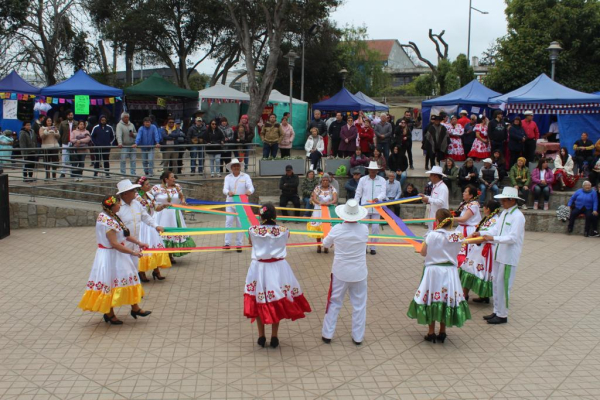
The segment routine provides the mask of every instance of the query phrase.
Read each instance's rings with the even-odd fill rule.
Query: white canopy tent
[[[287,96],[275,89],[273,89],[270,94],[269,98],[269,102],[272,103],[284,103],[289,104],[289,96]],[[308,103],[298,99],[294,98],[292,100],[293,105],[294,104],[308,104]]]
[[[236,125],[239,120],[240,114],[240,106],[242,102],[247,102],[251,99],[249,95],[225,85],[217,84],[216,85],[199,91],[199,101],[201,110],[205,112],[204,118],[207,122],[218,117],[225,116],[231,125]]]

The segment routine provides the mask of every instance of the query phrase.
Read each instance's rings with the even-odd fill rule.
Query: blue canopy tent
[[[442,96],[422,102],[422,112],[423,129],[425,130],[429,122],[431,113],[437,114],[442,111],[444,111],[449,114],[455,114],[464,109],[470,114],[479,114],[486,111],[488,107],[488,102],[490,98],[501,94],[494,91],[481,84],[476,78],[469,83],[457,90]]]
[[[106,115],[109,119],[115,121],[119,118],[122,107],[122,102],[123,90],[102,84],[98,82],[82,70],[78,70],[75,74],[68,79],[58,84],[41,89],[41,96],[54,98],[52,103],[53,110],[48,113],[62,109],[63,113],[67,109],[72,109],[73,105],[70,104],[76,95],[86,95],[90,96],[90,115],[94,115],[98,116],[102,114]],[[114,102],[106,104],[106,99],[113,99]],[[54,100],[59,99],[59,102]]]
[[[600,96],[577,91],[564,86],[552,80],[545,74],[541,74],[531,82],[511,92],[490,99],[490,104],[499,106],[510,115],[522,114],[526,110],[533,111],[541,134],[547,133],[550,122],[550,115],[557,115],[558,121],[561,145],[571,150],[575,141],[579,139],[582,132],[587,132],[591,140],[595,142],[600,138]]]
[[[9,98],[3,100],[0,104],[0,125],[4,131],[7,129],[12,131],[19,132],[24,122],[17,118],[16,110],[17,110],[19,100],[22,100],[22,96],[38,95],[40,92],[40,88],[31,85],[20,77],[18,73],[13,71],[0,81],[0,93],[10,93]],[[4,111],[5,101],[7,106],[12,110],[10,113],[11,115],[4,119],[5,113]],[[31,110],[33,110],[33,105],[31,105]],[[7,107],[7,112],[9,112]]]
[[[366,101],[359,98],[351,93],[343,87],[337,94],[326,100],[313,104],[312,108],[313,110],[317,109],[323,111],[374,111],[376,110],[374,105]]]
[[[389,111],[389,106],[386,105],[376,101],[371,98],[360,91],[354,95],[358,98],[367,102],[371,104],[375,107],[375,111]]]

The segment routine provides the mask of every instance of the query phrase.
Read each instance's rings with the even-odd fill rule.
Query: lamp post
[[[283,57],[288,59],[289,73],[290,77],[289,106],[289,110],[290,116],[289,121],[291,124],[292,120],[292,113],[293,91],[293,72],[295,64],[295,60],[300,57],[292,50],[290,50],[287,55]]]
[[[348,72],[345,68],[344,68],[339,71],[339,72],[342,82],[342,88],[346,87],[345,86],[345,82]]]
[[[549,53],[549,55],[551,63],[551,79],[555,81],[555,65],[558,58],[559,54],[563,49],[557,41],[550,42],[550,46],[546,49]]]
[[[471,31],[471,18],[472,10],[474,10],[484,15],[490,14],[488,13],[490,12],[480,10],[476,8],[472,7],[472,0],[469,0],[469,10],[468,31],[468,40],[467,59],[469,66],[471,62],[470,59],[470,51]]]
[[[309,37],[314,36],[318,30],[318,26],[314,23],[309,29],[306,36],[304,30],[302,33],[301,43],[302,43],[301,67],[301,89],[300,100],[304,101],[304,93],[305,61],[305,40]]]

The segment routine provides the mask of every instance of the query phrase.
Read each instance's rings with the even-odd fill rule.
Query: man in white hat
[[[360,205],[365,205],[385,201],[386,197],[386,183],[385,179],[377,175],[379,168],[376,161],[370,161],[369,165],[367,168],[368,174],[360,179],[355,194],[354,198],[358,201]],[[368,219],[380,220],[380,216],[374,207],[368,209]],[[376,235],[380,233],[379,224],[369,224],[371,232],[371,234]],[[375,255],[376,253],[376,247],[371,245],[370,254]],[[377,239],[373,239],[372,242],[377,242]]]
[[[431,170],[426,172],[429,176],[432,186],[431,194],[428,196],[421,193],[420,194],[423,203],[427,204],[427,209],[426,218],[435,220],[435,215],[438,210],[443,208],[448,209],[449,207],[449,192],[448,188],[443,181],[443,178],[446,177],[441,167],[439,166],[434,166]],[[427,223],[429,231],[433,230],[433,222]]]
[[[233,195],[251,195],[255,190],[250,176],[243,172],[240,172],[244,164],[234,157],[226,166],[230,173],[225,177],[224,182],[223,192],[227,197],[225,202],[233,202]],[[241,227],[241,223],[239,217],[227,215],[226,218],[226,227],[230,228],[234,227]],[[236,234],[236,241],[237,251],[241,253],[241,248],[244,234],[240,232]],[[229,247],[231,244],[231,233],[227,233],[225,236],[225,247]],[[231,212],[236,212],[235,208],[227,206],[226,211]]]
[[[366,320],[367,286],[367,278],[368,272],[366,260],[366,247],[368,240],[368,228],[363,224],[357,222],[365,218],[368,212],[366,208],[360,206],[356,199],[349,199],[345,205],[336,206],[336,214],[345,222],[334,226],[323,242],[325,248],[335,247],[335,252],[331,277],[331,282],[326,311],[323,323],[322,334],[322,340],[326,343],[330,343],[335,331],[337,320],[346,292],[348,292],[353,309],[352,320],[352,340],[356,345],[360,345],[364,339]]]
[[[494,310],[492,314],[482,317],[490,324],[500,324],[507,323],[508,319],[509,297],[515,278],[517,265],[522,251],[525,227],[525,218],[519,209],[517,201],[522,199],[518,197],[518,190],[512,187],[504,187],[502,193],[493,197],[499,199],[503,209],[496,224],[482,236],[483,241],[497,243],[493,255],[494,262],[492,272]],[[480,237],[480,232],[475,232],[472,237]]]

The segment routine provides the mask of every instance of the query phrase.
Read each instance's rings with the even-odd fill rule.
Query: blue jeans
[[[129,158],[130,160],[130,169],[131,175],[136,175],[136,148],[130,147],[124,147],[119,150],[121,151],[120,158],[120,170],[121,174],[126,174],[126,159]]]
[[[194,173],[197,169],[198,173],[202,173],[204,164],[204,147],[200,146],[192,146],[190,148],[191,168],[191,172]]]
[[[405,171],[403,171],[401,175],[396,174],[396,180],[400,181],[401,188],[405,187],[404,186],[404,184],[407,178],[407,172]]]
[[[382,143],[378,143],[377,146],[378,150],[381,152],[384,157],[386,161],[386,165],[388,163],[389,155],[389,142],[384,142]]]
[[[539,201],[542,197],[543,194],[543,198],[542,202],[544,201],[548,202],[549,201],[550,193],[550,188],[549,186],[541,187],[540,185],[536,185],[534,188],[534,201]]]
[[[304,208],[307,209],[313,209],[313,205],[310,202],[310,197],[304,197],[303,200]],[[304,212],[304,214],[305,217],[309,217],[311,216],[311,212],[309,211]]]
[[[486,200],[486,191],[488,187],[484,184],[480,184],[479,188],[481,192],[480,197],[480,203],[483,204]],[[498,194],[499,193],[499,189],[497,185],[495,183],[491,188],[492,194],[493,196]]]
[[[209,153],[211,175],[216,174],[220,174],[221,172],[220,167],[221,169],[221,155],[222,154],[213,152],[214,153]]]
[[[263,157],[264,159],[269,158],[273,158],[277,157],[277,156],[279,145],[278,143],[271,144],[263,143]]]
[[[142,148],[142,161],[144,172],[146,176],[153,176],[154,160],[154,148]]]

